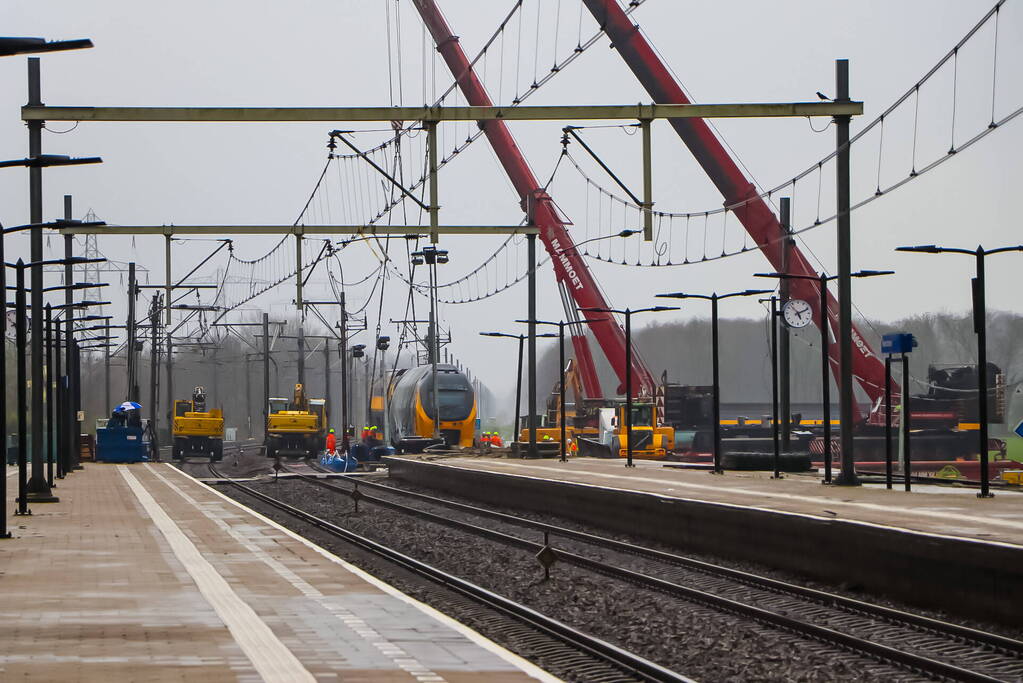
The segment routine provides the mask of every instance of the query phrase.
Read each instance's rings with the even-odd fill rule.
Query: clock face
[[[809,304],[805,301],[797,299],[791,299],[785,303],[782,309],[782,316],[786,325],[792,328],[801,328],[809,325],[812,321],[812,310]]]

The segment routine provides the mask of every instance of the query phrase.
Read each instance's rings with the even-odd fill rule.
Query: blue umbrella
[[[135,402],[127,401],[122,403],[115,408],[114,412],[121,412],[131,410],[139,410],[142,406]]]

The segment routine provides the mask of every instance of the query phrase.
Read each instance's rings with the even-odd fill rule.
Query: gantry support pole
[[[301,232],[295,234],[296,260],[296,299],[295,303],[297,308],[304,313],[303,308],[303,298],[302,294],[303,286],[302,259],[302,241],[303,237]]]
[[[536,444],[536,402],[536,359],[536,236],[531,234],[527,238],[528,298],[527,309],[528,329],[527,360],[528,394],[527,398],[529,439],[527,453],[528,457],[533,458],[537,457]]]
[[[653,241],[653,218],[652,209],[653,205],[652,174],[652,160],[651,119],[642,119],[640,123],[642,135],[643,175],[643,237],[645,241]]]
[[[347,317],[344,292],[341,292],[339,300],[340,306],[340,318],[339,323],[340,331],[341,389],[340,409],[342,433],[346,440],[349,417],[349,396],[350,390],[348,382]]]
[[[266,430],[268,425],[270,389],[270,354],[269,331],[269,319],[267,313],[263,313],[262,318],[263,346],[263,426],[264,440],[266,435]]]
[[[780,435],[781,451],[786,452],[790,450],[791,424],[791,403],[790,334],[788,325],[782,323],[778,330],[778,361],[779,383],[778,397],[780,408]],[[791,201],[789,197],[782,197],[779,201],[779,213],[781,228],[787,236],[791,231],[791,220],[790,213]],[[792,237],[785,236],[782,254],[782,274],[788,274],[791,255]],[[779,281],[779,296],[782,307],[790,298],[790,280],[782,277]]]
[[[834,480],[836,485],[856,486],[860,483],[855,471],[854,434],[856,407],[853,380],[853,347],[851,269],[850,164],[849,136],[851,116],[835,116],[836,137],[837,247],[838,252],[839,346],[840,367],[839,378],[841,465],[840,475]],[[840,59],[836,61],[836,102],[849,102],[849,79],[848,60]]]
[[[64,237],[64,278],[65,282],[64,299],[65,310],[64,317],[64,327],[65,357],[64,370],[66,379],[64,409],[62,417],[62,423],[65,434],[63,442],[64,451],[61,455],[64,477],[76,470],[79,434],[76,412],[74,408],[73,393],[74,389],[73,367],[74,355],[73,342],[73,291],[71,287],[73,280],[73,268],[71,262],[73,254],[73,236],[67,233]],[[72,198],[69,194],[64,197],[64,212],[65,220],[71,220],[73,212]],[[109,401],[104,410],[110,410]],[[109,355],[106,364],[109,366]]]
[[[170,436],[173,431],[174,394],[173,377],[172,317],[171,319],[173,287],[172,272],[172,235],[168,232],[164,235],[165,241],[165,306],[164,315],[165,325],[166,371],[166,392],[168,433]],[[173,444],[173,436],[169,437]]]
[[[44,334],[43,284],[43,230],[41,226],[30,230],[30,252],[32,265],[30,269],[31,334],[30,338],[31,386],[31,476],[27,486],[27,497],[33,502],[56,502],[45,477],[43,452],[44,438],[44,414],[43,346]],[[30,220],[33,224],[43,223],[42,181],[42,166],[31,166],[29,170]],[[28,103],[41,105],[40,63],[38,58],[28,58]],[[42,121],[33,121],[28,125],[29,137],[29,158],[35,158],[41,156],[41,132],[44,125]]]
[[[428,136],[429,171],[429,192],[430,206],[429,210],[430,222],[430,242],[436,244],[439,240],[438,228],[439,224],[439,193],[438,186],[437,121],[428,121],[426,124]]]

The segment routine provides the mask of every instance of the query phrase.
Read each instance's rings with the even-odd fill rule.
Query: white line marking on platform
[[[818,503],[822,505],[851,507],[891,513],[894,506],[871,503],[849,502],[811,496],[706,485],[671,480],[629,476],[587,471],[586,475],[608,479],[644,482],[718,492],[733,492],[754,496]],[[769,512],[798,515],[833,521],[855,523],[929,535],[1011,547],[1020,547],[1014,543],[923,531],[851,518],[833,519],[810,513],[764,508],[752,508]],[[911,508],[898,508],[898,513],[951,521],[962,521],[960,512],[947,513]],[[748,507],[733,502],[704,499],[684,499],[656,491],[619,488],[633,492],[696,502],[736,507]],[[1015,530],[1023,529],[1023,522],[986,517],[974,521],[978,523],[1005,527]],[[506,463],[501,463],[500,467],[518,468],[543,472],[549,475],[558,471],[548,467]],[[429,463],[434,465],[457,468],[473,472],[501,473],[493,469],[482,469],[465,466],[455,463]],[[572,479],[557,479],[549,477],[529,477],[541,480],[602,488],[598,485]]]
[[[346,561],[282,525],[233,499],[204,482],[192,476],[169,463],[164,463],[170,470],[190,481],[204,487],[212,493],[257,519],[305,545],[330,561],[341,566],[350,572],[386,593],[418,609],[461,634],[473,642],[521,670],[529,676],[545,683],[563,683],[562,679],[557,678],[534,664],[501,646],[460,622],[428,605],[415,599],[396,588]]]
[[[221,619],[263,680],[269,683],[290,682],[315,683],[315,678],[277,637],[269,627],[233,590],[227,582],[205,558],[126,466],[119,465],[118,470],[140,503],[167,541],[175,555],[192,578],[200,592]]]
[[[446,683],[445,679],[423,665],[399,646],[388,641],[362,618],[349,610],[331,603],[321,591],[306,581],[281,562],[269,554],[222,519],[208,516],[215,524],[305,596],[315,601],[341,621],[364,640],[369,643],[403,670],[409,665],[418,672],[413,677],[430,676],[428,680],[440,683]],[[146,467],[156,477],[199,511],[203,505],[185,491],[166,478],[147,462]]]

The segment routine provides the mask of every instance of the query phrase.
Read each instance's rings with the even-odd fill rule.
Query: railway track
[[[463,611],[467,609],[486,623],[489,637],[500,635],[503,642],[516,643],[527,651],[541,654],[546,662],[556,662],[577,679],[611,683],[648,682],[689,682],[688,678],[600,639],[593,637],[527,607],[388,547],[335,525],[220,474],[213,463],[207,463],[210,473],[255,500],[377,557],[382,558],[420,579],[434,584],[430,594],[440,597],[442,603],[458,605]]]
[[[1023,642],[995,634],[782,581],[654,549],[368,481],[358,480],[351,488],[316,479],[303,480],[342,495],[355,496],[360,502],[378,505],[534,553],[548,548],[559,561],[661,592],[864,655],[906,671],[949,680],[978,681],[1023,680]],[[498,528],[488,527],[396,501],[396,497],[499,522]],[[544,544],[509,533],[509,527],[543,532]],[[584,545],[604,552],[604,557],[596,558],[567,549]],[[546,540],[554,536],[565,540],[561,547],[553,548]],[[367,489],[382,492],[389,499],[365,493]]]

